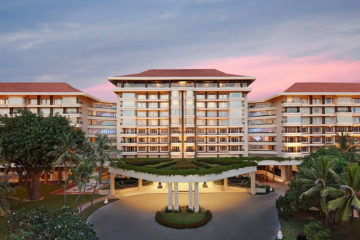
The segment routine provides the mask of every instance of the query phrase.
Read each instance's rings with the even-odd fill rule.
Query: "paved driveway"
[[[205,239],[209,240],[213,239],[222,240],[231,239],[254,240],[273,240],[279,228],[279,223],[275,206],[275,201],[278,196],[277,192],[266,195],[260,195],[252,196],[246,193],[204,193],[200,195],[200,206],[211,210],[213,214],[213,219],[206,225],[200,228],[196,229],[179,230],[167,228],[160,225],[154,220],[155,211],[167,206],[167,194],[148,194],[129,197],[121,199],[97,210],[89,217],[88,221],[93,224],[97,233],[101,240],[128,240],[157,239],[161,240],[166,239]],[[180,205],[187,205],[188,194],[179,194],[179,201]]]

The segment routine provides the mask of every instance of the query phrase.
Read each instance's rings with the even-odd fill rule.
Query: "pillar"
[[[256,177],[256,172],[252,172],[250,173],[251,183],[251,191],[250,191],[252,195],[255,195],[256,193],[256,180],[255,175]]]
[[[110,194],[111,196],[115,196],[115,175],[114,173],[110,173]]]
[[[199,183],[197,182],[194,183],[195,199],[195,203],[194,210],[195,212],[199,212]]]
[[[193,210],[193,186],[192,188],[193,183],[191,182],[189,182],[189,199],[188,208],[192,210]]]
[[[139,191],[142,187],[143,185],[143,181],[140,177],[138,180],[138,185]]]
[[[223,189],[226,190],[228,189],[228,178],[224,178],[224,182]]]
[[[174,185],[174,210],[177,211],[179,210],[178,197],[178,182],[175,182]]]
[[[168,184],[168,210],[172,210],[172,184],[170,181]]]
[[[281,179],[284,183],[286,181],[287,177],[287,166],[280,166],[281,172]]]

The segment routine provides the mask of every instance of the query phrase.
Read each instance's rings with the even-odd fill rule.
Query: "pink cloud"
[[[286,56],[266,55],[257,55],[253,56],[210,60],[193,65],[191,68],[215,68],[224,72],[252,76],[256,77],[255,82],[251,85],[252,91],[249,95],[249,99],[252,100],[265,98],[282,91],[289,87],[295,82],[360,82],[360,61],[344,60],[337,60],[325,55],[319,56],[310,56],[295,58],[291,58]]]
[[[350,60],[338,60],[327,55],[292,58],[285,56],[268,54],[266,55],[257,55],[242,57],[215,59],[197,63],[186,68],[215,68],[224,72],[252,76],[256,77],[255,82],[251,85],[252,91],[249,95],[249,99],[252,100],[265,98],[282,91],[289,87],[295,82],[360,82],[360,61]],[[83,90],[101,99],[115,101],[116,99],[115,95],[111,90],[115,87],[110,82],[105,82]]]
[[[83,89],[83,91],[102,100],[109,101],[116,101],[116,96],[113,90],[115,87],[114,85],[107,81],[100,84],[90,87]]]

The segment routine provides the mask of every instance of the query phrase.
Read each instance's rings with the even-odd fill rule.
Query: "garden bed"
[[[201,209],[198,213],[188,210],[187,206],[183,207],[179,207],[179,211],[171,211],[165,210],[156,212],[155,216],[155,220],[160,224],[167,227],[179,229],[184,229],[197,228],[203,226],[208,223],[212,219],[212,215],[210,211]]]

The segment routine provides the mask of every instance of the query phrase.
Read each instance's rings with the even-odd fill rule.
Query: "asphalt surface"
[[[273,240],[280,226],[275,205],[275,201],[279,193],[272,193],[265,195],[260,195],[252,196],[246,193],[200,193],[200,206],[212,211],[213,219],[206,225],[197,229],[190,229],[180,230],[168,228],[160,225],[154,219],[155,211],[164,208],[167,204],[167,194],[147,194],[134,196],[121,199],[99,209],[90,216],[88,220],[93,225],[101,240],[128,240],[151,239],[157,239],[161,240],[166,239],[198,239],[204,239],[208,240],[215,239],[225,240],[230,239],[253,240]],[[179,201],[180,205],[187,205],[188,194],[182,192],[179,196]]]

